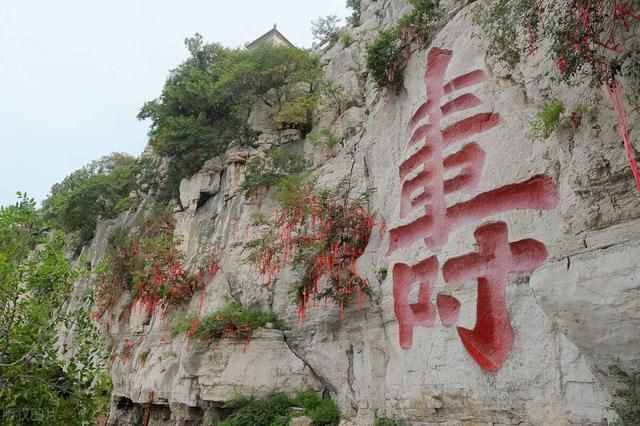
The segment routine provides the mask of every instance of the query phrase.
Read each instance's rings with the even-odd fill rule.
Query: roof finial
[[[277,24],[274,24],[273,27],[274,30],[277,30]]]

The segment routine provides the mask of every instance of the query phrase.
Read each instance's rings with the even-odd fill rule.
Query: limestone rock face
[[[208,161],[198,173],[190,178],[182,180],[180,186],[180,199],[182,206],[189,210],[193,210],[197,209],[200,203],[206,201],[206,199],[216,194],[220,188],[220,173],[223,169],[222,163],[217,158]]]
[[[222,161],[212,160],[197,175],[183,181],[179,192],[184,210],[176,214],[176,235],[190,263],[212,248],[220,252],[220,271],[186,309],[199,316],[217,310],[229,300],[275,312],[288,325],[284,331],[265,329],[256,333],[249,343],[224,340],[208,346],[169,334],[169,319],[156,312],[120,322],[116,311],[107,335],[112,339],[114,395],[110,425],[136,424],[146,413],[154,424],[209,424],[223,415],[223,403],[242,395],[261,397],[276,392],[294,393],[305,389],[323,391],[338,402],[345,424],[372,425],[376,416],[400,419],[414,425],[594,425],[616,418],[609,408],[616,384],[606,374],[612,364],[631,371],[640,367],[640,212],[640,204],[615,127],[615,119],[598,90],[557,89],[572,103],[591,102],[592,109],[579,128],[560,130],[547,142],[532,140],[528,134],[529,123],[550,92],[553,64],[541,56],[530,57],[509,74],[490,61],[483,40],[473,36],[473,10],[477,2],[448,1],[448,22],[434,38],[431,49],[415,52],[406,68],[404,88],[398,96],[378,91],[366,71],[365,47],[379,29],[389,26],[410,9],[407,1],[363,0],[362,25],[350,29],[355,41],[349,48],[338,44],[323,54],[326,78],[343,88],[350,104],[342,113],[324,112],[317,118],[317,127],[329,128],[340,142],[330,156],[294,132],[262,134],[256,148],[235,148]],[[253,224],[256,212],[269,216],[278,206],[269,191],[249,196],[240,190],[248,159],[276,145],[298,147],[314,159],[314,172],[320,186],[330,187],[349,177],[354,193],[375,187],[370,203],[377,220],[367,249],[356,265],[359,274],[368,280],[373,294],[360,309],[355,302],[347,307],[341,320],[338,306],[320,304],[307,312],[305,322],[299,322],[288,291],[300,278],[299,271],[284,269],[270,287],[245,258],[244,247],[261,229]],[[420,138],[411,145],[412,132],[436,118],[444,144],[440,159],[428,158],[450,170],[435,172],[440,179],[452,179],[442,203],[432,196],[429,209],[411,207],[411,198],[419,195],[419,185],[403,195],[401,176],[411,179],[423,170],[405,162],[421,149]],[[431,258],[429,303],[414,307],[429,318],[417,319],[411,337],[399,327],[409,311],[394,290],[403,280],[396,265],[411,267]],[[89,254],[97,263],[114,224],[102,224]],[[436,225],[405,233],[402,227],[427,214]],[[409,304],[417,301],[419,283],[409,275]],[[411,118],[429,100],[435,103],[422,109],[432,115],[412,125]],[[450,102],[462,95],[476,100],[465,105]],[[134,223],[135,213],[117,220],[122,224]],[[435,215],[448,207],[449,223]],[[519,242],[504,252],[507,242]],[[454,80],[451,91],[443,83]]]
[[[304,416],[299,416],[301,417],[296,417],[291,420],[290,426],[312,426],[313,423],[311,418]]]
[[[251,340],[238,342],[232,339],[222,340],[217,344],[209,346],[183,339],[171,339],[162,326],[162,321],[157,321],[134,348],[137,358],[120,356],[112,365],[113,376],[121,380],[114,382],[114,396],[126,398],[137,404],[165,402],[177,403],[196,408],[200,400],[206,401],[227,402],[241,395],[253,395],[258,398],[267,396],[275,392],[291,393],[299,389],[320,389],[319,385],[306,365],[288,348],[280,331],[274,330],[262,330],[256,333]]]

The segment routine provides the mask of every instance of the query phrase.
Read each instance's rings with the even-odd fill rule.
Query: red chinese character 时
[[[400,263],[395,264],[393,268],[393,290],[395,315],[398,320],[400,346],[404,349],[411,349],[413,342],[413,330],[415,326],[431,327],[435,324],[436,318],[435,310],[431,301],[432,289],[438,274],[438,260],[434,255],[412,267],[408,265]],[[417,281],[420,285],[417,303],[409,304],[409,296],[411,291]]]
[[[436,282],[438,274],[438,261],[435,255],[412,266],[402,263],[395,264],[393,268],[393,290],[395,314],[399,325],[399,336],[400,346],[404,349],[410,349],[413,344],[413,328],[418,327],[433,327],[436,322],[436,308],[431,301],[434,283]],[[444,326],[448,327],[454,325],[459,315],[460,303],[455,297],[439,294],[437,298],[437,311]],[[412,289],[416,283],[420,286],[416,304],[409,303],[409,297]]]
[[[444,280],[450,285],[456,286],[472,280],[477,280],[477,303],[476,322],[472,331],[458,326],[458,334],[467,351],[482,368],[489,371],[496,371],[501,368],[512,348],[514,338],[506,301],[506,287],[508,275],[512,273],[531,273],[543,264],[547,257],[547,251],[544,244],[532,239],[526,239],[511,243],[508,240],[507,224],[503,222],[485,224],[478,228],[474,235],[479,247],[479,251],[448,260],[443,267]]]

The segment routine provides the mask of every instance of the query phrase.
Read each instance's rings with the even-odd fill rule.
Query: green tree
[[[149,135],[151,145],[158,154],[172,158],[169,173],[169,192],[167,198],[175,196],[179,180],[196,172],[208,158],[222,153],[243,127],[234,110],[239,101],[229,93],[221,95],[216,85],[220,79],[222,70],[220,65],[232,52],[217,44],[205,44],[201,36],[197,34],[192,38],[185,39],[185,44],[189,52],[189,58],[170,73],[159,98],[144,104],[137,118],[142,120],[149,119],[151,123]]]
[[[6,426],[57,424],[78,425],[93,421],[99,411],[105,407],[94,397],[102,362],[97,341],[93,340],[97,335],[86,315],[87,311],[81,308],[77,312],[67,313],[65,303],[69,296],[74,273],[64,254],[64,242],[60,234],[46,232],[43,220],[35,208],[35,202],[24,195],[19,194],[18,202],[12,206],[0,208],[0,417]],[[63,326],[75,328],[78,334],[75,356],[66,362],[57,351],[57,332]]]
[[[320,17],[316,20],[312,22],[312,33],[316,46],[320,47],[328,43],[332,43],[338,40],[338,24],[341,20],[335,15],[330,15],[325,17]]]
[[[354,27],[360,25],[361,15],[361,0],[347,0],[346,4],[347,8],[352,9],[352,15],[347,18],[349,24],[353,25]]]
[[[262,102],[269,106],[276,107],[278,112],[288,105],[286,104],[297,103],[306,98],[314,91],[316,82],[321,74],[318,59],[310,53],[300,49],[265,45],[254,49],[235,51],[219,64],[221,78],[216,85],[219,97],[226,99],[233,99],[237,103],[235,110],[244,112],[242,119],[246,121],[252,105],[257,102]]]
[[[185,41],[190,55],[188,59],[171,73],[159,98],[145,104],[137,117],[151,120],[150,142],[155,151],[162,156],[170,158],[168,191],[165,198],[176,198],[180,180],[193,174],[209,159],[224,152],[231,143],[250,144],[256,137],[248,127],[247,120],[255,103],[262,102],[275,108],[277,113],[284,110],[277,121],[280,127],[295,127],[304,128],[310,120],[309,112],[315,106],[310,95],[315,89],[314,84],[320,73],[319,61],[306,51],[288,47],[262,46],[255,49],[228,49],[216,44],[205,44],[199,34]]]
[[[136,186],[136,176],[139,171],[139,163],[135,158],[125,154],[115,153],[95,161],[71,174],[62,181],[52,187],[49,197],[43,202],[43,210],[45,215],[52,223],[66,232],[77,234],[78,247],[90,240],[94,235],[97,222],[99,218],[112,218],[129,207],[129,194]]]

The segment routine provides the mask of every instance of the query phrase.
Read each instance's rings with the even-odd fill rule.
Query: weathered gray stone
[[[180,186],[180,198],[182,206],[190,210],[195,210],[199,205],[202,199],[215,195],[220,190],[220,173],[204,171],[198,173],[190,178],[182,180]]]
[[[290,425],[291,426],[312,426],[314,421],[310,418],[306,416],[301,416],[299,417],[295,417],[291,420]]]

